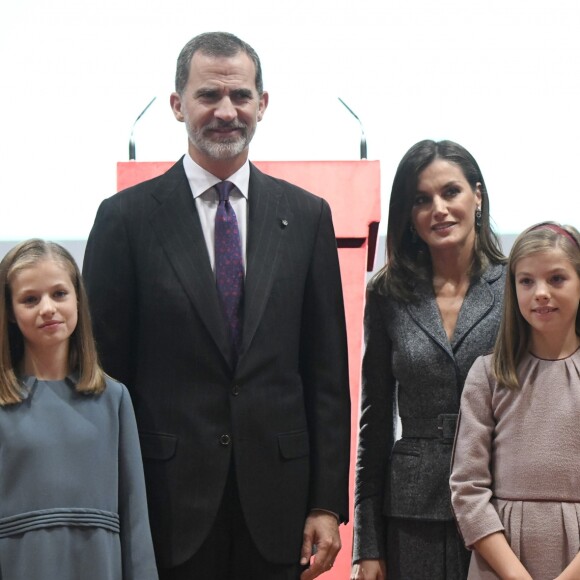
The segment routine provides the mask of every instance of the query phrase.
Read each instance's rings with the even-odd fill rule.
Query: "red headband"
[[[534,231],[544,229],[548,229],[553,231],[561,235],[562,235],[568,239],[580,250],[580,244],[576,238],[569,232],[560,226],[555,224],[547,223],[541,223],[531,229],[530,231]]]

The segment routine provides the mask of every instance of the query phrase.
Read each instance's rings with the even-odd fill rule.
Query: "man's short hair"
[[[214,57],[232,57],[241,52],[246,53],[254,63],[256,72],[255,83],[257,91],[260,96],[263,94],[263,84],[261,64],[259,57],[255,50],[248,44],[231,33],[223,32],[207,32],[199,35],[193,38],[183,47],[177,60],[175,80],[175,89],[177,93],[181,95],[188,81],[191,60],[195,52],[200,52],[206,55]]]

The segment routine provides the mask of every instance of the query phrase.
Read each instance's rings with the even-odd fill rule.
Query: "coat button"
[[[231,439],[230,435],[226,434],[225,434],[220,437],[219,441],[222,446],[227,446],[231,443]]]
[[[240,389],[238,385],[234,385],[231,391],[233,396],[238,396],[240,393]]]

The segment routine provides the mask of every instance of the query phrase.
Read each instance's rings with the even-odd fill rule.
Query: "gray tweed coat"
[[[419,300],[416,304],[402,304],[372,289],[368,291],[365,313],[365,335],[366,347],[364,356],[360,427],[355,492],[355,535],[353,560],[385,557],[386,518],[391,517],[420,520],[447,521],[452,519],[450,504],[449,475],[452,446],[461,393],[467,373],[476,358],[492,349],[500,323],[506,267],[494,264],[488,268],[479,280],[472,283],[465,297],[451,342],[447,339],[431,283],[418,284],[416,290]],[[402,438],[396,441],[397,413],[401,419],[403,429]]]

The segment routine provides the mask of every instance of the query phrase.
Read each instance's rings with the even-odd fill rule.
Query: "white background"
[[[133,121],[154,95],[158,98],[136,128],[137,160],[177,160],[186,149],[185,127],[174,120],[169,105],[176,58],[182,46],[193,36],[207,30],[229,30],[252,44],[261,56],[270,105],[251,147],[252,160],[358,159],[360,126],[337,100],[340,95],[361,118],[367,135],[369,158],[381,160],[384,229],[392,177],[400,158],[412,144],[424,138],[450,138],[466,146],[479,161],[490,192],[492,216],[500,234],[516,233],[534,222],[550,218],[579,226],[580,54],[580,3],[576,0],[355,0],[302,0],[278,3],[271,0],[206,2],[174,0],[21,0],[3,4],[0,13],[0,240],[17,240],[34,236],[62,240],[87,239],[98,203],[116,190],[116,161],[128,159],[128,141]]]

